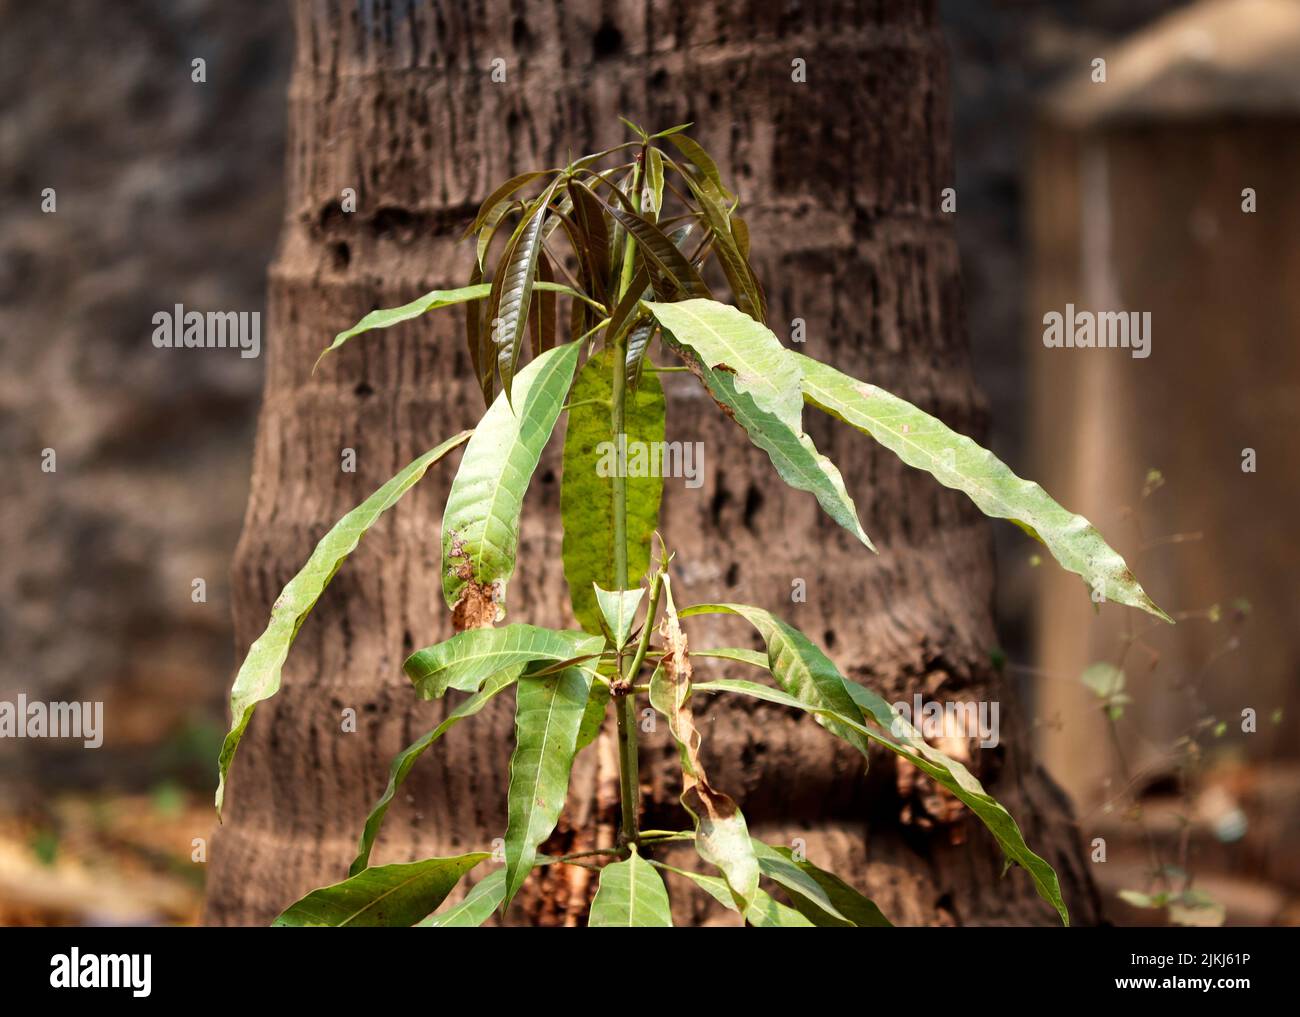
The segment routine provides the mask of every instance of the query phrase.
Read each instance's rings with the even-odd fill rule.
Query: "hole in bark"
[[[601,23],[593,37],[593,55],[596,60],[605,59],[616,55],[622,50],[623,40],[621,31],[610,21],[606,19]]]
[[[734,562],[728,568],[725,578],[725,583],[729,586],[735,586],[739,578],[739,564]]]
[[[823,644],[828,649],[833,649],[836,642],[836,635],[833,629],[826,629],[823,635]]]
[[[541,479],[543,484],[550,484],[555,482],[555,474],[553,470],[548,469],[544,471]]]
[[[372,386],[363,380],[354,387],[354,395],[360,398],[365,398],[373,394],[374,390]]]
[[[662,91],[666,86],[668,82],[668,74],[665,69],[661,68],[653,73],[650,80],[651,91]]]
[[[350,248],[347,242],[337,242],[331,246],[331,252],[335,269],[341,271],[346,269],[350,263]]]
[[[743,524],[747,529],[754,530],[754,519],[764,502],[763,493],[752,483],[747,486],[743,516]]]
[[[386,207],[377,210],[369,225],[373,234],[382,235],[389,233],[410,230],[415,224],[416,220],[414,215],[406,209],[394,207]]]
[[[318,217],[318,225],[323,232],[342,227],[345,222],[346,215],[337,202],[328,202],[321,207]]]
[[[529,55],[533,48],[533,38],[528,29],[527,22],[521,17],[515,17],[512,26],[512,45],[517,54]]]
[[[720,478],[718,487],[710,502],[710,517],[715,526],[720,525],[722,513],[731,498],[730,492],[723,485]]]

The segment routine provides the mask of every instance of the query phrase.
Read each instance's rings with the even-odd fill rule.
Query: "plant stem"
[[[593,398],[574,402],[567,403],[562,406],[562,410],[569,411],[579,407],[596,404],[601,405],[609,405],[609,401],[601,399]]]
[[[597,856],[613,856],[623,854],[623,850],[618,848],[606,848],[604,849],[594,849],[568,854],[550,859],[549,864],[562,863],[571,864],[580,859]]]
[[[621,840],[625,843],[635,843],[638,838],[639,784],[634,695],[629,691],[615,697],[619,747],[621,827]]]
[[[696,840],[696,833],[689,831],[678,832],[658,831],[644,831],[641,836],[641,842],[645,844],[692,840]]]
[[[636,732],[635,693],[628,689],[615,697],[619,747],[620,775],[621,827],[623,843],[635,844],[638,838],[639,808],[639,767]],[[613,528],[615,589],[628,590],[626,499],[626,479],[621,468],[613,470]],[[611,383],[611,429],[616,443],[620,445],[625,431],[625,413],[627,334],[624,329],[615,341]],[[620,300],[631,283],[635,254],[635,240],[627,233],[618,294]],[[634,209],[639,209],[639,199],[642,162],[638,162],[634,175],[631,199]],[[619,674],[623,676],[621,650],[618,656]]]
[[[662,592],[662,578],[667,568],[666,553],[658,571],[651,577],[648,604],[644,624],[627,675],[628,681],[634,681],[638,675],[648,651],[649,642]]]
[[[606,317],[591,329],[579,336],[575,341],[580,342],[584,341],[598,331],[606,327],[610,323],[610,318]]]

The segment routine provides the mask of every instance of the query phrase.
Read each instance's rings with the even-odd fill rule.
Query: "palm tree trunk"
[[[982,416],[970,375],[952,223],[939,212],[940,190],[952,183],[944,45],[932,3],[898,0],[856,5],[565,2],[351,3],[295,0],[298,41],[291,87],[287,217],[271,283],[268,371],[248,513],[233,572],[240,649],[259,632],[273,599],[327,526],[417,453],[474,422],[481,409],[454,314],[445,313],[360,340],[312,376],[311,363],[331,335],[367,312],[467,278],[470,253],[456,238],[483,196],[505,177],[623,140],[619,114],[657,129],[688,120],[742,196],[775,332],[786,340],[802,318],[806,352],[897,391],[976,436]],[[960,496],[905,468],[849,429],[809,419],[817,444],[840,464],[881,555],[872,557],[819,513],[811,497],[784,489],[761,454],[682,377],[670,388],[669,438],[705,442],[707,482],[697,491],[669,482],[663,526],[681,562],[679,599],[748,600],[774,609],[823,644],[843,669],[888,695],[999,700],[1003,743],[972,764],[1018,818],[1030,843],[1057,867],[1077,922],[1096,919],[1096,901],[1066,804],[1027,754],[1029,719],[991,664],[992,548],[987,524]],[[283,693],[255,717],[235,766],[227,820],[214,845],[207,919],[216,923],[263,922],[309,887],[341,878],[392,755],[442,717],[445,703],[415,703],[399,667],[405,653],[451,632],[439,593],[437,525],[452,469],[444,465],[422,483],[347,563],[302,630],[284,675]],[[755,831],[771,840],[801,839],[809,858],[865,888],[897,923],[1052,922],[1021,871],[1000,880],[1000,853],[979,827],[883,758],[864,782],[859,763],[812,724],[763,706],[713,704],[699,718],[716,783],[738,799]],[[460,851],[503,835],[511,710],[500,701],[422,758],[390,813],[376,862]],[[558,456],[550,454],[534,479],[512,591],[512,618],[550,625],[570,624],[559,561]],[[612,747],[603,740],[579,759],[558,847],[608,842],[617,798]],[[678,823],[668,732],[643,734],[647,824]],[[520,920],[571,923],[590,887],[577,877],[548,877],[523,897]],[[683,893],[674,895],[680,921],[712,921],[715,914]],[[700,621],[690,628],[698,646],[725,623]],[[356,449],[356,473],[340,470],[343,449]],[[361,718],[355,734],[340,730],[346,708]],[[341,193],[356,189],[357,211],[341,212]],[[806,583],[807,602],[791,601],[796,578]]]

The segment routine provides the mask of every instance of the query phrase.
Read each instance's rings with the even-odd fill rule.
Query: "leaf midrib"
[[[729,365],[740,371],[744,360],[739,349],[719,331],[689,308],[685,306],[685,302],[680,302],[675,305],[676,312],[691,318],[697,325],[715,337],[737,361],[736,365]],[[782,392],[762,375],[745,372],[746,381],[758,381],[775,399],[774,405],[779,405]],[[795,361],[789,361],[794,366],[796,375],[802,377],[802,372]],[[777,342],[779,352],[789,352]],[[716,368],[718,364],[709,364],[710,369]]]
[[[504,477],[504,468],[494,476],[493,488],[483,529],[479,539],[481,544],[491,542],[487,535],[486,521],[494,519],[500,523],[496,508],[499,494],[505,488]],[[535,387],[540,391],[544,392],[546,384],[555,372],[557,363],[564,359],[564,355],[557,355],[550,358],[545,365],[531,381],[524,398],[526,403],[532,395]],[[532,415],[532,406],[527,406],[515,417],[515,437],[511,448],[506,452],[505,464],[513,467],[512,459],[516,451],[521,449],[526,453],[527,449],[522,437],[522,427],[524,420]],[[476,580],[483,581],[486,577],[482,570],[487,564],[482,555],[478,555],[479,560],[476,570]],[[496,550],[503,552],[509,549],[494,545]],[[511,528],[507,520],[505,526],[508,532]],[[502,558],[509,559],[509,555],[503,553]]]

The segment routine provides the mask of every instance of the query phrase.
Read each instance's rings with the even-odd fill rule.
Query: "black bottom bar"
[[[489,1005],[516,995],[546,1006],[564,999],[596,1005],[593,986],[622,981],[641,985],[646,999],[673,999],[706,971],[726,982],[713,988],[730,1008],[749,996],[770,1000],[774,986],[866,1008],[893,1001],[919,1005],[977,999],[990,1006],[1075,1003],[1122,998],[1182,1005],[1200,998],[1221,1009],[1248,995],[1290,998],[1297,983],[1297,933],[1289,929],[900,929],[812,942],[805,935],[709,935],[709,943],[681,938],[681,930],[617,947],[580,930],[511,931],[508,945],[486,930],[454,938],[415,930],[303,932],[258,929],[97,928],[93,929],[0,929],[0,964],[7,1003],[33,1001],[122,1006],[212,1002],[224,1007],[270,1003],[389,1006],[423,997],[436,1010],[439,1001],[461,1008],[479,998]]]

